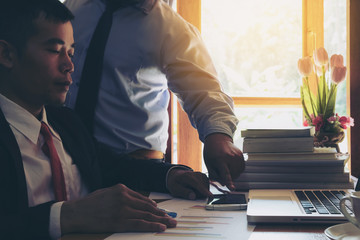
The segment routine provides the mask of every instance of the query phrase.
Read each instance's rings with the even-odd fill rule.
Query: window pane
[[[297,69],[297,60],[302,54],[302,32],[301,28],[302,0],[254,0],[250,1],[246,0],[204,0],[202,4],[202,35],[212,56],[225,92],[233,96],[299,97],[300,78]]]
[[[324,42],[325,48],[330,56],[334,54],[339,54],[343,55],[344,59],[344,64],[346,67],[346,39],[347,35],[346,26],[346,0],[324,0]],[[346,115],[346,80],[338,85],[337,95],[335,111],[340,115]],[[346,140],[339,144],[340,150],[343,152],[348,152],[348,145]],[[344,138],[347,139],[347,137]]]
[[[343,55],[344,59],[344,64],[346,67],[346,0],[325,0],[324,3],[324,42],[325,48],[330,56],[334,54],[339,54]],[[346,80],[338,85],[337,99],[336,106],[336,111],[341,115],[346,115]]]

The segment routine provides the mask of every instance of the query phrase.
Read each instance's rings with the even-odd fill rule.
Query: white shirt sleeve
[[[55,240],[60,238],[61,236],[61,225],[60,221],[61,209],[63,202],[57,202],[51,206],[50,212],[49,229],[50,238]]]
[[[170,9],[158,22],[162,21],[163,25],[169,26],[164,29],[164,36],[162,40],[162,46],[161,57],[158,58],[162,60],[160,65],[164,67],[164,71],[168,80],[168,86],[170,90],[176,94],[180,103],[187,114],[191,123],[198,131],[200,140],[204,142],[205,137],[213,133],[223,133],[233,137],[238,121],[234,112],[234,104],[232,98],[222,91],[216,70],[209,53],[199,32],[195,27],[184,20],[176,14],[170,14]]]

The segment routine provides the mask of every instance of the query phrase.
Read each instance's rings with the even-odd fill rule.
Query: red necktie
[[[42,147],[43,152],[49,157],[51,164],[52,177],[53,181],[53,185],[55,196],[56,201],[66,201],[67,199],[66,189],[65,184],[64,177],[60,160],[53,142],[52,136],[48,127],[45,122],[41,122],[41,128],[40,133],[43,135],[45,142]]]

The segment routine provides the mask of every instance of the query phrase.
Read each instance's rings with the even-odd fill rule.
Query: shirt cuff
[[[59,239],[61,236],[61,230],[60,217],[62,204],[65,202],[57,202],[52,205],[50,211],[49,233],[51,239]]]
[[[166,189],[168,189],[168,176],[171,170],[172,171],[174,169],[180,169],[185,170],[192,171],[194,170],[189,167],[184,165],[174,165],[176,166],[172,166],[167,172],[166,177]]]

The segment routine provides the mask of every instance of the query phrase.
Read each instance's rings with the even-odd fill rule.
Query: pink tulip
[[[344,80],[346,75],[346,70],[347,70],[345,66],[334,66],[331,70],[331,77],[332,81],[336,84],[338,84]]]
[[[303,123],[304,128],[305,127],[309,126],[309,124],[307,120],[305,119]]]
[[[303,58],[302,58],[298,60],[298,70],[300,74],[304,77],[309,77],[312,72],[312,62],[310,57],[308,56]]]
[[[328,54],[326,50],[322,47],[319,48],[314,50],[314,55],[313,53],[314,61],[315,65],[320,67],[325,66],[327,66],[329,61]]]
[[[347,129],[349,127],[354,126],[354,119],[350,117],[345,116],[341,116],[343,117],[340,117],[339,122],[340,122],[340,126],[344,129]]]
[[[322,76],[323,75],[323,71],[322,66],[313,65],[314,67],[314,73],[315,71],[318,76]],[[324,66],[324,71],[326,72],[328,69],[328,64]]]
[[[354,119],[352,117],[348,117],[348,122],[349,126],[353,127],[354,125]]]
[[[343,57],[344,56],[335,54],[331,56],[330,61],[330,67],[332,68],[336,66],[344,66],[343,62],[345,61],[343,61]]]
[[[317,116],[316,118],[314,118],[312,122],[313,126],[315,126],[315,131],[320,131],[320,130],[324,124],[324,123],[323,119],[321,115]]]
[[[341,116],[343,117],[340,117],[339,121],[341,126],[343,129],[347,129],[347,117],[345,116]]]
[[[332,116],[328,118],[327,121],[331,123],[335,122],[337,120],[336,116]]]

